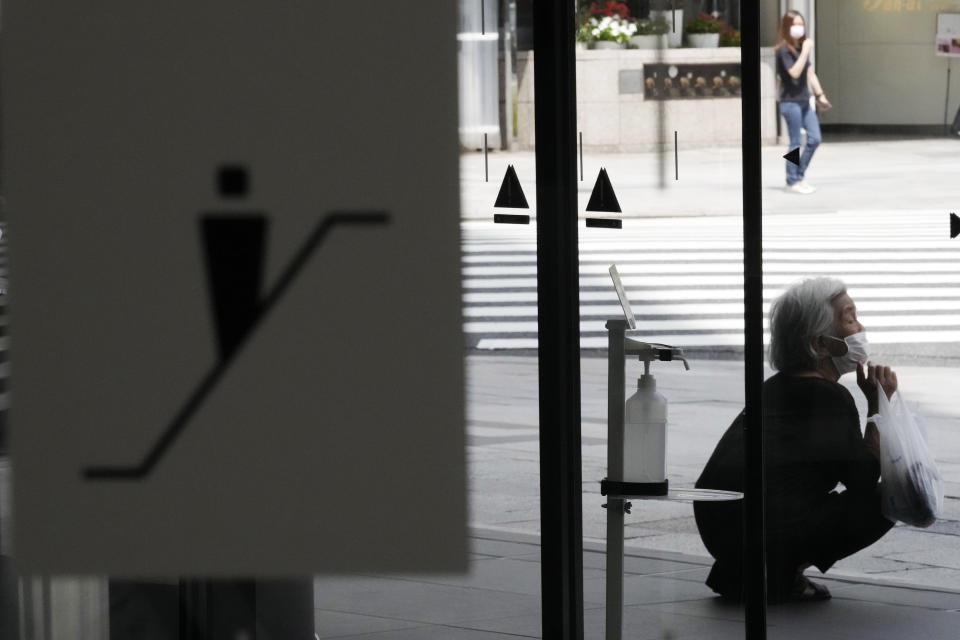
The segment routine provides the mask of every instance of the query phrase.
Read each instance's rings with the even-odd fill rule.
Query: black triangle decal
[[[585,211],[612,212],[622,212],[605,168],[601,168],[591,196]]]
[[[528,204],[513,166],[509,165],[504,178],[498,195],[494,207],[509,208],[529,208]]]
[[[799,147],[790,151],[782,157],[789,161],[799,167],[800,161],[800,149]]]
[[[950,237],[954,238],[960,235],[960,218],[954,213],[950,213]]]

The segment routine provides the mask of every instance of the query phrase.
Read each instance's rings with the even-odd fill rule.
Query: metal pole
[[[623,457],[625,394],[625,355],[624,342],[627,321],[619,319],[607,320],[608,340],[608,450],[607,477],[613,481],[623,481]],[[620,640],[622,636],[623,594],[624,509],[625,500],[617,498],[607,497],[606,595],[606,640]]]
[[[666,100],[663,95],[657,102],[657,133],[658,187],[663,190],[666,186],[666,160],[665,156],[666,152]],[[657,42],[655,61],[658,66],[662,69],[664,68],[666,42],[666,38],[660,37]]]
[[[577,215],[575,63],[574,51],[575,11],[574,2],[534,2],[535,104],[537,223],[537,260],[540,441],[542,638],[578,640],[583,639],[583,585],[579,330],[579,293]]]
[[[583,163],[583,136],[582,132],[579,132],[579,164],[580,174],[579,178],[581,182],[584,176]]]
[[[484,132],[483,149],[485,172],[485,182],[489,182],[489,175],[488,152],[488,134]]]
[[[674,134],[674,140],[675,162],[675,180],[679,180],[678,165],[678,133],[675,129]]]
[[[762,416],[763,349],[762,210],[760,99],[760,57],[759,2],[755,0],[741,4],[742,116],[743,230],[744,264],[745,376],[745,412],[744,552],[745,618],[747,640],[761,640],[766,638],[766,592],[763,495],[764,487]]]
[[[949,105],[951,66],[951,59],[947,58],[948,65],[947,66],[946,85],[946,89],[944,113],[944,135],[949,134]]]

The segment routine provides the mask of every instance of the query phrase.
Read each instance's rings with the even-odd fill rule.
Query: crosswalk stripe
[[[881,260],[895,264],[928,261],[934,254],[940,258],[950,260],[958,256],[957,247],[947,249],[919,251],[904,251],[893,253],[886,251],[861,251],[845,253],[812,251],[785,251],[763,252],[764,261],[802,262],[807,261],[842,263],[848,259],[868,262]],[[636,263],[656,263],[687,262],[694,260],[700,260],[706,262],[730,262],[742,263],[743,255],[741,251],[699,251],[688,250],[671,252],[580,252],[580,265],[596,262],[611,264],[626,265]],[[500,266],[510,264],[536,265],[536,255],[534,250],[528,253],[516,254],[494,254],[472,253],[463,255],[463,264],[472,266],[488,264]]]
[[[651,316],[668,315],[743,315],[743,303],[648,304],[638,301],[631,301],[632,310],[637,315]],[[867,301],[858,300],[857,305],[859,318],[866,323],[871,313],[892,312],[940,311],[946,313],[960,310],[960,300],[924,300],[902,301],[897,300]],[[517,317],[536,317],[538,312],[536,305],[515,305],[513,306],[469,306],[464,309],[464,316],[472,318]],[[598,316],[617,317],[622,311],[618,303],[607,305],[582,305],[579,310],[582,317]],[[765,313],[769,310],[770,300],[763,305]]]
[[[683,347],[705,346],[734,347],[743,345],[743,335],[738,333],[730,334],[715,334],[710,336],[710,342],[703,342],[702,337],[697,335],[655,334],[643,335],[641,339],[647,342]],[[481,339],[476,346],[478,350],[524,349],[535,349],[539,346],[536,336],[505,338],[498,337]],[[580,348],[585,349],[601,349],[607,347],[607,336],[582,336],[580,342]]]
[[[713,301],[725,300],[744,301],[742,284],[736,287],[708,289],[674,289],[670,288],[643,290],[633,290],[629,292],[631,302],[654,299],[659,302],[682,300]],[[859,303],[865,300],[906,298],[935,300],[960,297],[960,287],[864,287],[848,285],[848,293]],[[528,288],[523,291],[480,291],[466,292],[461,296],[465,304],[537,302],[536,288]],[[616,295],[611,286],[601,290],[580,290],[580,302],[617,301]],[[782,288],[764,289],[764,299],[769,301],[782,293]],[[644,295],[644,291],[649,291],[649,295]]]
[[[659,320],[637,319],[637,331],[725,331],[732,330],[743,331],[744,321],[742,317],[720,318],[700,317],[694,318]],[[928,315],[880,316],[869,318],[862,318],[861,321],[871,333],[871,340],[875,329],[883,327],[942,326],[960,328],[960,317],[953,315]],[[463,324],[463,328],[466,333],[535,333],[538,327],[537,321],[519,321],[468,321]],[[580,324],[581,332],[604,332],[606,319],[601,320],[581,320]],[[769,327],[765,318],[763,327]]]
[[[700,334],[646,334],[637,338],[649,342],[684,347],[708,346],[713,347],[734,347],[743,345],[743,333],[715,334],[707,336]],[[912,331],[902,331],[870,334],[870,343],[875,344],[932,343],[947,343],[960,341],[960,331],[931,331],[922,332]],[[477,350],[536,349],[538,344],[536,336],[516,338],[484,338],[477,343]],[[583,336],[580,341],[580,348],[585,349],[602,349],[607,347],[607,336]],[[764,341],[769,343],[769,335],[765,334]]]
[[[621,276],[625,288],[676,286],[742,286],[743,279],[742,275],[714,275],[710,274],[682,275],[663,274],[652,276]],[[919,285],[950,284],[960,281],[960,273],[910,274],[897,273],[883,274],[870,273],[865,274],[832,273],[830,274],[843,280],[849,285],[889,284],[898,285],[915,284]],[[535,289],[537,285],[536,277],[526,278],[492,278],[488,279],[468,278],[463,280],[463,289],[517,289],[524,288]],[[764,283],[787,286],[800,279],[797,275],[764,274]],[[612,287],[609,277],[581,277],[579,281],[580,287]]]
[[[775,263],[765,266],[764,273],[768,275],[781,273],[810,274],[830,274],[840,271],[851,274],[856,273],[874,274],[883,273],[952,273],[960,275],[960,260],[950,262],[905,262],[894,265],[886,264],[878,268],[877,263],[855,262],[845,262],[837,264],[825,264],[819,261],[807,264],[795,263]],[[621,277],[633,274],[689,274],[708,273],[742,274],[744,265],[738,262],[719,263],[715,262],[685,262],[687,263],[616,264]],[[471,266],[462,268],[462,276],[469,277],[536,276],[537,268],[534,264],[530,266]],[[581,264],[579,270],[581,275],[607,274],[610,264]]]
[[[946,238],[946,214],[942,211],[886,211],[874,212],[843,212],[769,217],[764,222],[764,308],[789,285],[807,276],[828,275],[842,279],[858,305],[859,314],[874,343],[960,341],[960,245]],[[607,272],[610,264],[617,264],[644,339],[686,346],[743,346],[743,287],[742,220],[734,216],[700,218],[625,219],[623,231],[613,235],[607,230],[579,229],[580,321],[583,348],[605,348],[605,319],[623,316]],[[536,349],[537,324],[537,269],[536,236],[532,229],[501,230],[473,222],[463,226],[462,295],[464,330],[478,349]]]

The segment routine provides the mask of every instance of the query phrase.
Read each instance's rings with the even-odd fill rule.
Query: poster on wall
[[[940,13],[937,17],[936,55],[941,56],[949,56],[960,57],[960,13]]]

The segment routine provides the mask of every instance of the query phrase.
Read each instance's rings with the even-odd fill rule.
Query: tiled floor
[[[528,535],[476,529],[472,531],[472,563],[467,575],[417,575],[326,577],[315,580],[317,638],[425,639],[448,638],[456,640],[541,637],[540,564],[538,538]],[[774,640],[892,639],[915,638],[954,640],[960,627],[960,594],[888,584],[823,578],[835,597],[827,603],[782,605],[768,608],[768,637]],[[743,608],[721,602],[703,583],[708,567],[702,558],[674,554],[629,552],[625,560],[623,639],[731,639],[744,637]],[[601,545],[586,542],[584,557],[584,638],[602,640],[605,632],[605,558]]]

